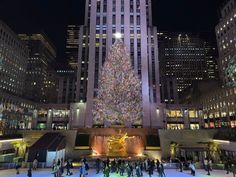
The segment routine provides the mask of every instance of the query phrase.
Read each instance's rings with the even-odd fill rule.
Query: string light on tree
[[[94,116],[94,124],[102,124],[106,121],[114,125],[116,124],[120,124],[124,125],[128,122],[132,124],[141,124],[142,110],[141,85],[140,81],[138,77],[133,70],[131,64],[130,58],[126,48],[122,40],[116,40],[109,53],[104,64],[100,77],[99,81],[99,85],[98,94],[96,98],[93,112]],[[116,33],[117,39],[122,37],[122,35]]]

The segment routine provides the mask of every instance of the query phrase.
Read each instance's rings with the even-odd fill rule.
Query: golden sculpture
[[[126,143],[126,139],[128,139],[127,133],[122,133],[120,130],[118,135],[114,135],[110,137],[108,137],[107,142],[108,146],[108,150],[107,155],[110,156],[127,156]]]

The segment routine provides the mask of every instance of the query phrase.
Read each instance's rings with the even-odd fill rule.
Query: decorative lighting
[[[141,157],[145,156],[141,153],[137,154],[137,157]]]
[[[114,35],[116,39],[121,39],[122,38],[122,34],[120,32],[116,32]]]
[[[18,139],[10,139],[4,140],[0,140],[0,143],[3,143],[17,141],[22,141],[24,139],[20,138]]]
[[[229,144],[230,142],[231,141],[224,140],[220,140],[214,139],[213,142],[222,143],[224,143]]]

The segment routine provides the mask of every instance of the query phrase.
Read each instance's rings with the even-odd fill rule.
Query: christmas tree
[[[100,76],[99,83],[99,88],[97,97],[95,99],[95,104],[93,113],[94,115],[94,124],[102,124],[106,121],[111,123],[112,125],[121,124],[123,125],[128,122],[131,124],[141,123],[142,111],[141,85],[138,77],[132,68],[130,59],[129,55],[125,46],[121,40],[117,40],[112,47],[104,63],[102,71]]]

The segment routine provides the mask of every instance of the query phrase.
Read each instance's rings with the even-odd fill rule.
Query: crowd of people
[[[115,173],[120,175],[121,176],[125,176],[129,177],[134,176],[140,177],[143,176],[144,171],[148,173],[150,177],[153,175],[155,170],[158,172],[158,176],[161,177],[165,177],[163,162],[162,164],[158,159],[156,162],[153,160],[147,159],[144,161],[127,161],[120,159],[116,159],[110,160],[108,157],[106,160],[96,159],[95,164],[96,172],[97,174],[101,172],[104,174],[104,177],[109,177],[111,173]],[[89,170],[88,164],[86,158],[81,161],[82,164],[79,171],[80,173],[80,177],[83,177],[88,174],[88,168]]]
[[[64,173],[64,169],[66,169],[66,175],[68,176],[72,175],[71,168],[72,170],[73,166],[72,162],[68,160],[65,162],[63,158],[61,159],[56,160],[58,161],[54,160],[53,159],[52,168],[52,174],[54,174],[54,177],[62,177],[62,176]]]
[[[150,177],[157,171],[158,177],[166,177],[164,170],[164,166],[162,161],[157,160],[153,160],[149,159],[132,161],[130,160],[125,160],[116,158],[112,160],[108,158],[106,160],[97,158],[94,163],[93,167],[95,167],[97,174],[102,173],[104,177],[109,177],[111,173],[115,173],[121,176],[125,176],[129,177],[134,176],[141,177],[145,171]],[[62,159],[53,160],[52,167],[52,174],[56,177],[61,177],[66,174],[66,176],[72,176],[72,171],[73,165],[70,160],[64,161],[63,157]],[[195,164],[191,161],[184,162],[176,158],[174,162],[176,165],[176,169],[180,169],[178,170],[182,173],[184,169],[189,169],[192,176],[195,176],[196,170]],[[82,177],[88,176],[89,170],[89,164],[92,162],[88,163],[86,158],[83,158],[79,164],[79,176]],[[212,165],[212,161],[209,157],[203,160],[203,167],[209,176],[210,176],[213,169]],[[229,174],[229,171],[233,173],[234,177],[236,172],[235,166],[232,166],[231,160],[226,160],[224,164],[224,169],[226,170],[226,174]],[[33,162],[29,167],[27,175],[28,177],[32,177],[32,171],[37,170],[38,166],[38,160],[35,158]],[[19,174],[20,165],[16,163],[16,174]]]

